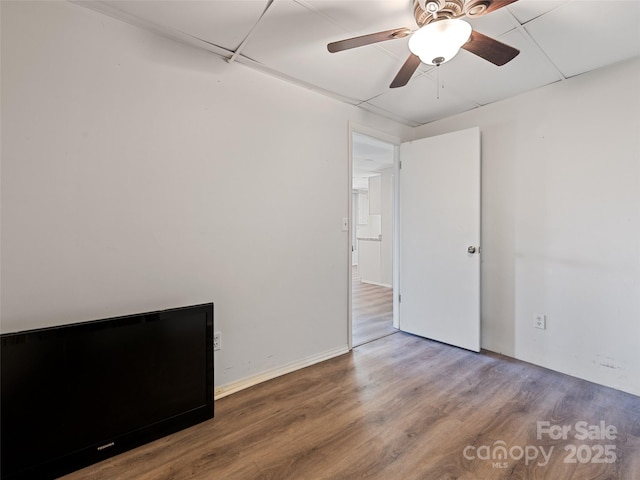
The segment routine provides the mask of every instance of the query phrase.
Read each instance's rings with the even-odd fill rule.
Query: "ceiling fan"
[[[485,15],[517,1],[518,0],[413,0],[413,10],[415,19],[419,29],[414,31],[405,27],[364,35],[330,43],[327,46],[329,52],[334,53],[362,46],[410,36],[409,43],[410,54],[390,85],[391,89],[406,85],[413,75],[421,62],[438,66],[454,57],[461,48],[470,52],[498,66],[506,64],[519,54],[519,50],[473,30],[463,17],[475,18]]]

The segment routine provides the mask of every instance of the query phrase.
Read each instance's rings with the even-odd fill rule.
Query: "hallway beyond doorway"
[[[361,282],[357,266],[352,266],[352,295],[353,347],[358,346],[398,332],[393,326],[393,307],[392,303],[393,289],[381,286]]]

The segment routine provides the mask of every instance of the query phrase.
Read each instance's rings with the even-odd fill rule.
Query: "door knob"
[[[467,251],[469,254],[473,254],[476,253],[476,247],[474,246],[469,246],[467,250]]]

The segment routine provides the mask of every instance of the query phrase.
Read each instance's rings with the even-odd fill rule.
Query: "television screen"
[[[102,320],[1,335],[1,435],[0,442],[2,479],[19,478],[53,478],[159,437],[213,417],[213,304],[205,304]]]

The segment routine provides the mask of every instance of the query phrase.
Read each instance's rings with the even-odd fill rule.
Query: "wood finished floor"
[[[393,327],[393,308],[392,301],[393,289],[361,282],[357,267],[353,267],[352,272],[352,346],[357,346],[399,331]]]
[[[163,479],[350,479],[363,478],[393,480],[418,479],[533,479],[537,480],[640,479],[640,398],[492,353],[477,354],[399,332],[356,348],[350,353],[264,383],[216,401],[216,418],[69,475],[64,480]],[[616,440],[577,441],[571,434],[567,440],[536,439],[536,421],[548,421],[555,425],[574,425],[581,420],[596,426],[602,421],[617,428]],[[614,463],[564,463],[569,453],[564,448],[570,444],[596,450],[598,445],[614,445],[617,459]],[[503,441],[514,457],[498,462],[481,458],[485,449],[492,448]],[[542,456],[530,461],[514,458],[528,446],[553,450],[547,464],[542,464]]]

